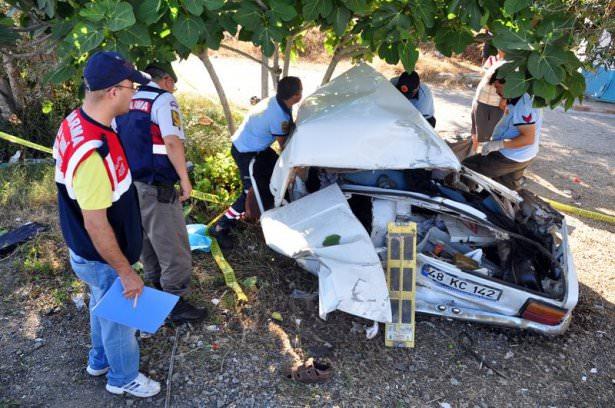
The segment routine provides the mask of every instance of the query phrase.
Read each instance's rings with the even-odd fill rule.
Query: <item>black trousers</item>
[[[230,227],[233,222],[245,211],[245,205],[247,194],[252,186],[252,181],[250,177],[249,166],[252,159],[256,158],[253,168],[253,173],[262,202],[263,206],[265,210],[272,208],[274,200],[269,188],[270,181],[278,156],[272,148],[268,148],[260,152],[239,152],[233,144],[231,150],[231,154],[239,170],[242,184],[242,193],[229,208],[223,217],[219,220],[219,226],[223,228]]]
[[[518,162],[507,158],[499,152],[492,152],[485,156],[479,155],[471,156],[463,160],[462,164],[473,170],[478,172],[497,181],[511,189],[516,190],[520,187],[519,182],[523,175],[525,170],[533,160]]]

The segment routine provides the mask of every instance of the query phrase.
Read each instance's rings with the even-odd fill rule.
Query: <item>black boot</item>
[[[208,313],[207,309],[201,309],[197,308],[191,304],[187,301],[180,297],[179,301],[177,303],[174,308],[170,313],[169,318],[172,322],[177,323],[181,323],[191,321],[198,321],[203,319],[207,317]]]
[[[220,248],[222,249],[229,250],[233,248],[233,239],[230,234],[230,228],[220,228],[216,225],[209,228],[208,233],[209,236],[216,239]]]

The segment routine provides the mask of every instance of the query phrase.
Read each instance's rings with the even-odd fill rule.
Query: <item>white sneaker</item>
[[[87,373],[92,376],[96,377],[101,376],[105,374],[109,371],[109,367],[106,367],[102,369],[94,369],[90,366],[88,365],[86,369]]]
[[[121,395],[125,393],[138,397],[144,398],[151,397],[159,393],[161,388],[159,383],[147,377],[140,372],[137,377],[131,382],[120,387],[114,386],[107,384],[106,386],[106,390],[114,394]]]

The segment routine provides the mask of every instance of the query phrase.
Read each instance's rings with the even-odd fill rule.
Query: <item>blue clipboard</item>
[[[134,302],[133,298],[128,299],[123,296],[124,289],[118,277],[111,287],[105,294],[92,310],[92,314],[96,316],[149,333],[155,333],[163,323],[179,299],[178,296],[154,289],[146,286],[138,299],[136,308],[133,306]]]

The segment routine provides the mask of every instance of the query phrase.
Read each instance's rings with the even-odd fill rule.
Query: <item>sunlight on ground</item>
[[[526,173],[525,176],[531,180],[535,182],[541,186],[554,193],[567,198],[572,198],[570,190],[562,190],[555,186],[550,182],[543,178],[532,172],[533,173]]]

